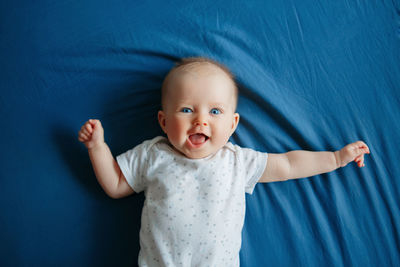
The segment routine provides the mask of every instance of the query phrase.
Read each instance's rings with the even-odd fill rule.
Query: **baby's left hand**
[[[340,167],[344,167],[345,166],[350,162],[355,161],[358,165],[358,167],[363,167],[365,166],[364,161],[364,154],[370,154],[369,148],[368,147],[365,143],[361,141],[358,141],[347,145],[340,150],[335,152],[336,158],[340,165]]]

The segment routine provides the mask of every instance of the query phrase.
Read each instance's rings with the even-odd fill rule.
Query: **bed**
[[[161,134],[156,115],[160,107],[160,87],[166,73],[181,57],[204,56],[219,61],[231,69],[240,85],[239,112],[242,120],[231,142],[261,151],[277,153],[300,149],[321,151],[340,149],[343,145],[361,139],[369,145],[372,153],[366,157],[364,169],[351,164],[334,172],[303,179],[257,185],[253,194],[247,196],[246,216],[242,235],[241,266],[400,266],[400,168],[398,162],[400,147],[400,8],[399,1],[290,1],[100,1],[64,1],[16,2],[7,0],[0,3],[0,57],[1,61],[0,130],[1,161],[0,176],[0,266],[136,266],[139,249],[140,214],[144,198],[142,193],[118,200],[107,197],[98,184],[91,167],[86,148],[77,139],[77,132],[88,118],[100,118],[105,129],[105,138],[115,156],[146,140]]]

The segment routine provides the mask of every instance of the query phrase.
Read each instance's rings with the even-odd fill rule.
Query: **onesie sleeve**
[[[142,192],[146,187],[146,180],[144,175],[146,171],[148,165],[147,161],[148,157],[148,151],[151,146],[151,140],[147,140],[132,149],[125,152],[121,154],[116,157],[117,162],[128,183],[135,192],[138,193]]]
[[[247,148],[243,148],[239,146],[235,145],[235,149],[237,157],[238,157],[239,167],[243,176],[245,180],[245,189],[246,193],[252,194],[255,186],[261,177],[267,165],[268,155],[267,153],[263,152],[256,151],[252,149]]]

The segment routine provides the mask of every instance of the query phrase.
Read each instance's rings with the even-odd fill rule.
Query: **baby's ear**
[[[233,134],[237,127],[240,119],[240,115],[238,113],[234,113],[233,118],[232,124],[232,128],[231,135]]]
[[[161,110],[159,111],[158,112],[158,120],[161,127],[165,134],[166,132],[166,124],[165,113]]]

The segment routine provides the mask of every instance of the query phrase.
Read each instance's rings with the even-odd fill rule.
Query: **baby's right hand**
[[[79,141],[83,142],[88,149],[90,149],[98,145],[100,145],[104,143],[104,131],[100,121],[96,120],[90,119],[82,126],[80,132],[79,130],[78,137]]]

